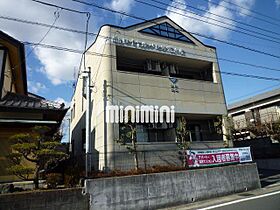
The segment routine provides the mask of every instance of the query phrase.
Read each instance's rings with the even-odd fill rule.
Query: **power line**
[[[230,20],[231,21],[241,24],[251,27],[256,28],[260,30],[275,34],[280,35],[280,33],[279,33],[262,28],[252,25],[238,21],[235,20],[230,18],[212,13],[206,10],[200,9],[202,8],[197,8],[190,5],[187,6],[189,7],[199,11],[203,11],[205,12],[221,18]],[[90,12],[76,10],[69,8],[63,7],[58,5],[45,2],[38,0],[29,0],[31,1],[39,3],[45,5],[62,9],[63,10],[64,10],[77,13],[86,14],[88,17],[89,13]],[[152,1],[162,4],[167,5],[169,5],[162,2],[155,0]],[[192,10],[187,10],[195,15],[202,16],[198,14],[191,11]],[[180,2],[175,2],[178,4],[184,5],[186,5]],[[249,30],[247,29],[241,28],[241,29],[245,30]],[[212,18],[213,20],[218,21],[218,20]],[[221,22],[221,23],[228,24],[228,23]],[[276,37],[272,37],[270,38],[274,38],[278,39]],[[258,33],[254,31],[253,31],[251,32]],[[173,7],[179,9],[181,8]],[[171,1],[172,3],[172,0],[168,0]],[[232,26],[234,26],[233,24]],[[262,35],[264,35],[263,33]],[[267,36],[266,34],[265,36]]]
[[[229,4],[230,4],[234,5],[247,11],[250,12],[254,13],[267,18],[274,20],[279,22],[280,20],[280,19],[275,18],[264,14],[265,13],[261,13],[255,10],[249,9],[244,7],[232,2],[224,0],[220,0]]]
[[[55,19],[53,23],[46,33],[45,34],[40,40],[37,44],[37,46],[36,44],[28,54],[26,58],[33,52],[38,45],[40,45],[50,32],[53,27],[59,18],[60,16],[59,11],[55,11],[57,12],[54,12]]]
[[[280,33],[262,28],[255,25],[253,25],[243,22],[236,20],[232,18],[228,18],[228,17],[217,14],[214,13],[204,9],[192,6],[188,4],[187,5],[181,2],[177,1],[176,0],[176,4],[177,4],[191,8],[197,11],[199,11],[207,13],[223,19],[229,20],[236,23],[250,27],[256,29],[270,33],[278,35],[280,35]],[[153,1],[163,5],[169,6],[171,6],[163,2],[157,0],[153,0]],[[200,15],[192,11],[191,10],[187,10],[187,11],[192,13],[193,14]],[[168,1],[173,2],[173,0],[170,0]],[[176,9],[181,9],[179,8],[178,8]]]
[[[271,71],[280,72],[280,69],[273,68],[265,66],[253,64],[252,63],[248,63],[236,60],[228,59],[229,58],[218,57],[207,55],[202,55],[197,53],[189,52],[187,53],[190,55],[198,56],[203,58],[218,59],[220,61],[228,62],[236,64],[248,66],[261,69],[265,69]],[[105,39],[109,39],[113,38],[113,37],[98,35],[101,37]],[[28,44],[31,42],[26,42],[24,43]],[[133,38],[135,37],[129,36],[127,37],[131,37]],[[80,54],[83,51],[79,51]],[[201,50],[201,51],[205,52],[202,50]],[[63,48],[62,49],[63,51]]]
[[[219,3],[211,1],[212,0],[202,0],[208,3],[215,4],[213,5],[220,6],[234,12],[239,13],[245,16],[246,16],[259,20],[263,22],[270,23],[268,24],[274,25],[280,27],[280,25],[275,23],[259,17],[245,13],[241,11],[239,11],[235,9],[231,8]],[[280,20],[267,16],[255,11],[247,9],[247,11],[263,16],[268,17],[273,20],[277,22],[279,22]],[[231,3],[224,1],[222,2],[225,2],[229,4]],[[240,7],[239,4],[238,7]]]
[[[52,27],[53,29],[66,31],[68,32],[81,34],[85,35],[86,33],[85,31],[77,30],[63,27],[53,26],[52,25],[38,22],[35,22],[27,20],[23,20],[21,19],[8,17],[4,16],[0,16],[0,18],[12,21],[20,22],[22,23],[36,25],[44,27]],[[259,65],[248,63],[230,59],[224,58],[222,57],[218,57],[219,60],[222,61],[249,66],[255,67],[257,68],[270,70],[275,71],[280,71],[280,69],[271,68],[266,66]],[[88,36],[89,35],[96,37],[98,34],[96,33],[88,32]],[[113,38],[111,37],[110,37],[99,35],[100,37],[109,38]],[[207,57],[208,58],[216,58],[212,56],[207,56]],[[133,36],[126,35],[127,37],[131,37],[134,38]],[[199,54],[190,53],[190,54],[197,55]],[[206,57],[201,55],[199,56]]]
[[[75,13],[86,14],[90,13],[88,12],[87,12],[76,10],[69,8],[64,7],[54,4],[50,4],[52,3],[45,2],[38,0],[29,0],[43,5],[44,5],[52,7],[59,8],[59,9]]]
[[[5,16],[1,16],[0,14],[0,19],[4,19],[6,20],[18,22],[28,24],[36,25],[44,27],[50,27],[51,25],[49,24],[27,20],[16,18]],[[280,57],[272,54],[271,56],[269,53],[251,48],[246,49],[246,47],[238,45],[239,44],[233,43],[230,44],[228,43],[225,44],[234,45],[235,47],[244,48],[247,50],[273,57],[279,58]],[[53,29],[66,31],[69,32],[82,34],[86,34],[86,32],[84,31],[74,29],[70,28],[63,27],[53,26]],[[204,37],[208,39],[212,39],[217,41],[220,42],[225,42],[227,41],[220,40],[199,34],[192,33],[199,36]],[[88,35],[95,36],[95,37],[99,34],[91,32],[90,32],[88,32]],[[143,18],[142,20],[148,21]],[[116,10],[115,12],[117,12]],[[127,14],[126,16],[128,16]],[[155,23],[154,21],[153,23]],[[99,36],[101,36],[100,34]]]
[[[258,68],[263,69],[265,69],[273,71],[280,72],[280,69],[277,69],[263,66],[249,63],[237,61],[236,60],[232,60],[224,58],[218,57],[218,60],[229,62],[233,63],[238,64],[249,66]]]
[[[89,21],[92,13],[83,11],[76,10],[69,8],[63,7],[56,4],[52,4],[47,2],[45,2],[38,0],[29,0],[46,6],[58,8],[62,10],[64,10],[75,13],[81,14],[85,14],[87,18],[86,23],[85,32],[85,36],[84,53],[82,55],[80,63],[80,67],[84,59],[84,67],[85,65],[85,54],[87,46],[88,41],[88,37],[89,33],[88,34],[89,25]]]
[[[52,29],[59,18],[60,16],[59,10],[57,9],[54,13],[55,19],[53,23],[49,28],[42,38],[40,39],[38,43],[35,43],[33,48],[29,51],[25,58],[12,68],[13,69],[14,69],[19,66],[23,64],[22,63],[26,61],[26,60],[36,48],[37,46],[41,44],[43,40],[47,37],[51,30]]]
[[[216,72],[228,75],[235,76],[245,77],[250,78],[266,80],[275,81],[280,81],[280,78],[267,77],[255,75],[247,74],[243,74],[231,72],[221,71],[214,71]],[[50,45],[42,44],[38,45],[37,43],[27,42],[23,42],[24,44],[29,45],[37,45],[46,48],[63,51],[74,53],[82,54],[83,52],[83,50],[78,50],[69,48],[61,47]],[[117,56],[116,56],[105,54],[94,52],[87,51],[86,53],[92,55],[111,58],[117,59]],[[133,63],[129,63],[127,64],[133,65]]]
[[[44,27],[50,27],[51,25],[49,24],[38,22],[28,20],[17,18],[5,16],[0,15],[0,19],[4,19],[6,20],[18,22],[27,24],[36,25]],[[84,35],[87,33],[84,31],[78,30],[70,28],[63,27],[59,26],[53,26],[53,29],[65,31],[69,32],[82,34]],[[88,32],[88,35],[95,36],[98,34],[94,33]]]
[[[152,7],[165,11],[171,12],[171,13],[180,15],[181,16],[199,21],[207,24],[216,26],[224,29],[243,34],[259,39],[268,41],[280,44],[280,42],[279,41],[271,40],[274,39],[279,40],[280,40],[280,38],[268,35],[261,33],[260,32],[234,25],[234,24],[221,21],[214,18],[209,17],[205,17],[202,15],[194,12],[190,10],[187,10],[190,13],[203,18],[202,19],[175,11],[167,8],[167,9],[160,7],[156,5],[139,0],[135,0],[136,2]],[[165,3],[155,0],[151,0],[149,1],[155,2],[159,4],[164,5],[168,7],[174,8],[183,12],[186,12],[186,10]],[[210,20],[223,24],[223,25],[203,20],[203,19],[207,19]],[[262,36],[260,36],[254,35],[258,34]],[[234,28],[242,29],[238,30]],[[226,27],[226,26],[230,26],[231,27]],[[254,34],[250,34],[253,33],[255,33]],[[271,38],[273,38],[272,39],[268,39]],[[266,38],[267,37],[268,37],[270,38]]]
[[[280,86],[280,84],[276,84],[276,85],[271,86],[261,89],[257,91],[252,92],[244,95],[242,95],[238,97],[237,97],[227,100],[229,102],[235,101],[239,99],[241,99],[245,97],[249,96],[253,94],[259,93],[273,88],[278,87]]]
[[[77,30],[63,27],[53,26],[49,24],[38,22],[37,22],[26,20],[4,16],[0,16],[0,18],[12,21],[14,21],[22,23],[36,25],[44,27],[52,27],[52,28],[57,30],[61,30],[73,33],[84,34],[85,36],[86,32],[85,31]],[[221,57],[218,57],[219,60],[234,63],[249,66],[255,67],[257,68],[270,70],[275,71],[280,71],[280,69],[271,68],[266,66],[259,65],[243,62],[235,60],[233,60]],[[87,34],[95,37],[99,34],[96,33],[90,32]],[[109,38],[111,38],[110,37],[99,35],[100,37]],[[214,58],[216,57],[209,56],[206,58]],[[134,38],[133,36],[126,35],[127,37],[131,37]],[[195,54],[193,55],[197,55],[199,54]],[[201,55],[200,55],[200,56],[204,57]]]
[[[263,77],[252,75],[239,74],[230,72],[221,72],[221,73],[234,76],[241,76],[250,77],[258,79],[275,79],[273,78],[269,78]],[[42,40],[43,42],[44,37],[46,37],[45,35],[39,43],[37,43],[37,44],[33,49],[41,43]],[[38,0],[31,0],[36,2]],[[46,35],[48,34],[50,30],[49,30]],[[102,56],[104,56],[103,54]]]
[[[194,32],[189,31],[190,33],[207,39],[214,40],[218,42],[233,46],[239,48],[247,50],[253,52],[265,55],[279,59],[280,59],[280,56],[266,52],[262,51],[252,48],[248,47],[235,43],[219,39],[215,38],[209,36]],[[148,20],[144,18],[131,14],[124,12],[114,10],[107,7],[106,7],[92,3],[85,2],[80,0],[72,0],[72,1],[80,3],[86,5],[94,7],[107,11],[120,14],[139,20],[152,23],[157,24],[157,22],[153,20]],[[185,32],[184,30],[178,29],[176,30],[180,31]]]

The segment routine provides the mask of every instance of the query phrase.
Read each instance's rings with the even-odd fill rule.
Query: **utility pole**
[[[90,166],[92,165],[91,162],[92,147],[91,138],[91,117],[90,119],[91,113],[91,69],[92,68],[88,67],[88,71],[84,71],[84,74],[83,79],[87,80],[86,81],[86,97],[87,101],[86,116],[86,152],[85,165],[86,177],[88,177],[89,173],[90,172],[92,167]]]

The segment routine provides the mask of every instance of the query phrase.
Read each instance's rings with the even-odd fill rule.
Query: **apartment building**
[[[267,123],[272,123],[280,120],[280,90],[279,88],[249,98],[229,105],[228,108],[229,115],[232,117],[233,125],[234,129],[236,130],[234,134],[235,139],[251,139],[251,135],[247,128],[250,126],[255,126]]]
[[[87,100],[85,96],[85,83],[82,77],[82,71],[90,66],[91,76],[91,109],[90,113],[91,127],[91,143],[93,163],[93,169],[116,169],[121,167],[121,160],[131,158],[125,153],[126,149],[114,140],[120,138],[122,123],[106,123],[106,107],[110,105],[123,106],[137,106],[146,105],[175,107],[175,123],[167,123],[166,119],[161,123],[137,123],[136,128],[137,150],[154,151],[154,156],[159,152],[163,154],[173,153],[177,149],[176,142],[176,129],[178,118],[182,117],[186,119],[192,148],[216,148],[223,147],[225,139],[223,135],[216,130],[215,123],[218,118],[227,114],[227,110],[224,95],[219,66],[216,53],[216,48],[204,44],[167,17],[166,16],[126,27],[120,27],[112,25],[106,25],[102,26],[94,43],[88,48],[85,58],[86,66],[81,68],[81,73],[77,81],[76,88],[72,99],[70,133],[73,154],[77,157],[83,157],[85,149],[85,119],[87,108]],[[118,153],[125,154],[122,158]]]

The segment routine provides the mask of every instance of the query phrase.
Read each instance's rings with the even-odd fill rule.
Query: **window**
[[[198,124],[191,124],[190,126],[189,124],[189,129],[191,136],[191,140],[194,141],[202,141],[203,139],[202,135],[201,126]]]
[[[136,138],[138,143],[143,142],[175,142],[176,135],[175,132],[175,124],[169,123],[168,124],[164,122],[165,123],[151,123],[137,124],[136,127]],[[119,132],[120,138],[124,138],[122,139],[127,143],[131,143],[131,139],[127,136],[127,133],[130,132],[130,128],[124,124],[119,124]]]
[[[151,73],[160,75],[169,76],[177,73],[177,66],[173,64],[168,64],[170,63],[163,62],[147,59],[145,68],[148,73]]]
[[[71,110],[71,122],[74,120],[75,116],[75,104],[74,104],[72,109]]]
[[[158,61],[148,59],[146,62],[146,70],[149,72],[161,73],[161,71],[160,62]]]
[[[142,30],[139,32],[142,32],[158,36],[165,37],[171,39],[173,39],[185,42],[192,43],[193,45],[193,42],[183,34],[176,29],[168,23],[166,22],[164,23],[152,26],[148,28]]]

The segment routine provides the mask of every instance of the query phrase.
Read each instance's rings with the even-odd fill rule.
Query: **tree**
[[[277,141],[279,144],[280,140],[280,118],[279,120],[265,124],[266,126],[267,131],[270,136],[271,136],[272,140]]]
[[[29,174],[34,173],[33,177],[35,189],[39,189],[39,175],[40,171],[48,169],[50,166],[54,166],[57,162],[69,156],[63,151],[59,149],[61,145],[61,136],[58,132],[51,136],[51,129],[46,126],[35,126],[30,133],[23,133],[17,134],[11,137],[11,144],[12,152],[8,156],[12,164],[12,165],[8,170],[21,179],[26,180],[29,178]],[[31,162],[35,164],[35,167],[28,167],[23,165],[22,162],[24,159]]]
[[[231,118],[225,115],[223,116],[218,116],[214,122],[214,126],[217,133],[218,134],[224,136],[226,139],[226,141],[224,141],[224,147],[229,147],[229,141],[231,141],[233,139],[232,134],[234,131],[234,127]],[[225,128],[223,132],[223,127]]]
[[[186,159],[187,155],[186,154],[186,150],[189,149],[190,145],[189,136],[190,132],[187,128],[187,123],[185,117],[184,118],[183,116],[179,118],[178,123],[176,128],[176,132],[177,146],[180,147],[178,148],[184,152],[182,153],[183,159],[183,167],[187,167],[187,163]]]
[[[253,138],[260,137],[265,137],[270,136],[273,141],[275,141],[280,142],[280,120],[276,120],[276,121],[271,119],[271,120],[261,123],[257,123],[253,125],[251,125],[247,128],[250,132],[250,134]]]
[[[120,125],[120,137],[117,139],[115,139],[116,142],[122,145],[125,145],[130,154],[133,154],[134,158],[135,169],[138,170],[139,170],[139,163],[138,159],[137,146],[136,131],[137,131],[135,123],[131,123],[131,120],[128,120],[130,121],[122,125]]]

